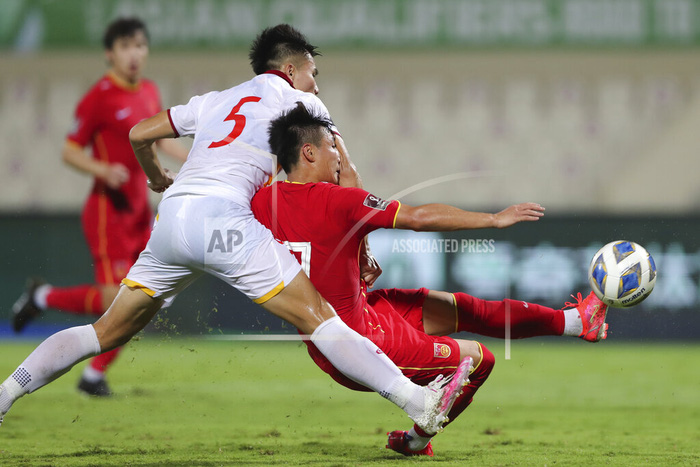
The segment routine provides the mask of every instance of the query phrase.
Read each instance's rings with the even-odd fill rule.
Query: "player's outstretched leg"
[[[583,302],[579,293],[578,303],[566,303],[567,309],[554,309],[533,303],[509,299],[498,301],[489,301],[463,293],[451,293],[430,290],[423,305],[423,322],[426,333],[433,335],[446,335],[456,332],[465,331],[492,337],[505,338],[507,330],[511,339],[518,339],[539,336],[554,335],[580,337],[585,340],[594,342],[606,338],[607,324],[604,323],[607,307],[591,293]]]
[[[430,290],[423,304],[423,319],[425,332],[431,335],[446,335],[464,331],[496,338],[505,338],[507,328],[511,339],[518,339],[538,336],[555,335],[562,335],[565,327],[565,317],[563,311],[524,301],[507,299],[496,301],[485,300],[465,293],[452,293]]]
[[[61,376],[77,363],[85,359],[124,344],[148,323],[162,305],[163,301],[152,298],[141,290],[122,287],[117,297],[110,308],[95,324],[75,327],[63,330],[51,336],[41,343],[10,376],[0,386],[0,419],[4,416],[17,399],[40,388]]]

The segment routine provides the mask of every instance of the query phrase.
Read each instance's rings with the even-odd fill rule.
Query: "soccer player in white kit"
[[[267,129],[270,121],[300,102],[331,120],[326,108],[317,97],[315,51],[303,35],[287,24],[262,31],[254,43],[250,55],[256,77],[228,90],[193,97],[188,104],[173,107],[137,124],[131,131],[130,137],[136,156],[149,179],[150,189],[166,193],[158,208],[158,217],[148,244],[126,277],[115,300],[104,315],[94,324],[67,329],[48,337],[0,386],[0,420],[18,398],[41,387],[62,375],[81,360],[124,344],[147,324],[159,309],[200,275],[208,272],[238,289],[271,313],[286,320],[306,334],[335,367],[352,379],[374,390],[400,407],[422,428],[431,433],[440,431],[446,415],[467,379],[469,368],[465,358],[451,379],[436,381],[425,387],[415,385],[370,341],[349,328],[315,289],[287,248],[274,240],[272,234],[254,219],[249,202],[257,190],[272,179],[278,170],[275,158],[270,152]],[[161,167],[152,146],[157,139],[194,135],[193,147],[177,178]]]

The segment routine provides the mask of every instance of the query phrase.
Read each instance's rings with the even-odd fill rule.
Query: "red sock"
[[[90,366],[94,369],[102,373],[106,371],[108,366],[112,364],[117,357],[121,351],[123,347],[118,347],[112,350],[101,354],[93,358],[90,362]]]
[[[488,301],[463,293],[454,293],[458,310],[457,330],[470,332],[491,337],[504,338],[506,326],[506,306],[509,306],[510,322],[510,338],[515,339],[548,335],[562,335],[564,331],[564,315],[562,310],[557,310],[539,305],[516,300],[505,299],[501,301]]]
[[[102,306],[102,299],[100,289],[93,285],[82,285],[71,287],[52,287],[46,298],[47,307],[74,314],[102,315],[105,311]]]
[[[490,374],[495,364],[495,357],[486,347],[479,343],[481,351],[482,357],[480,362],[475,362],[476,367],[469,377],[470,382],[463,390],[463,392],[456,400],[448,415],[449,421],[445,425],[449,424],[467,408],[472,401],[474,395],[481,386],[486,380]]]

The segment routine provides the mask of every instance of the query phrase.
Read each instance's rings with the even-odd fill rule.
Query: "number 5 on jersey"
[[[211,143],[207,148],[216,148],[227,145],[234,141],[242,132],[246,123],[246,119],[244,115],[238,114],[242,105],[251,102],[259,102],[262,98],[254,96],[249,96],[241,99],[233,108],[229,114],[224,120],[225,121],[234,120],[234,126],[231,132],[223,139],[219,141]]]

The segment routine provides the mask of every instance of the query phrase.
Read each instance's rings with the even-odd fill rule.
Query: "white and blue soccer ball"
[[[651,255],[640,245],[634,242],[619,240],[604,245],[594,256],[589,267],[589,282],[595,295],[608,306],[621,308],[634,306],[643,301],[652,291],[655,285],[657,272],[655,263]]]

